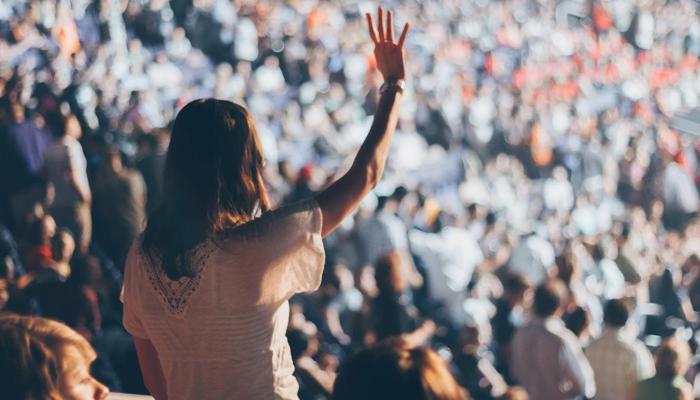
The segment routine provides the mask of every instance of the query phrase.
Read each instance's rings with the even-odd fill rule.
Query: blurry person
[[[86,272],[72,267],[73,256],[76,245],[71,233],[64,228],[56,234],[52,244],[54,261],[51,266],[39,272],[26,288],[24,293],[36,307],[35,313],[44,317],[58,320],[65,323],[88,339],[100,329],[100,316],[96,293],[86,286]]]
[[[374,320],[374,329],[376,337],[380,340],[393,336],[397,336],[410,331],[415,328],[416,311],[412,301],[412,296],[400,258],[397,253],[391,253],[379,259],[374,268],[374,274],[377,291],[376,297],[371,301],[371,310],[370,314]]]
[[[123,271],[123,265],[131,243],[142,230],[145,222],[146,188],[142,175],[137,171],[124,166],[118,147],[111,146],[106,150],[104,166],[94,181],[93,190],[93,209],[95,238],[119,268]]]
[[[527,391],[533,399],[562,400],[574,399],[579,396],[594,397],[596,390],[593,371],[584,354],[580,343],[575,335],[566,328],[561,318],[565,302],[566,289],[561,281],[553,279],[544,282],[536,289],[534,297],[534,317],[516,332],[511,345],[511,374]]]
[[[123,285],[124,327],[133,335],[146,386],[156,399],[204,399],[241,398],[250,399],[297,399],[298,384],[293,376],[292,361],[284,334],[289,322],[289,300],[294,294],[316,290],[320,285],[325,256],[322,238],[333,232],[381,179],[398,117],[405,79],[403,46],[408,30],[406,25],[397,43],[394,39],[392,13],[387,13],[385,30],[383,10],[379,8],[379,34],[367,13],[378,68],[385,80],[373,124],[350,169],[339,179],[313,198],[272,211],[263,179],[264,155],[252,116],[244,107],[228,101],[209,99],[194,100],[179,111],[175,120],[165,166],[164,201],[150,216],[142,239],[134,243],[127,259]]]
[[[40,199],[43,190],[40,178],[40,172],[46,150],[51,142],[51,138],[48,131],[43,125],[43,119],[33,118],[27,118],[24,106],[18,103],[12,103],[11,108],[12,122],[3,128],[0,123],[0,183],[0,209],[0,219],[6,218],[8,223],[19,223],[31,205]]]
[[[596,385],[598,389],[595,399],[602,400],[627,399],[635,388],[637,382],[649,378],[654,375],[654,368],[652,356],[643,343],[637,340],[624,329],[628,322],[629,316],[629,309],[623,300],[613,299],[606,303],[604,311],[604,319],[605,327],[600,337],[594,340],[588,347],[585,352],[595,374]]]
[[[393,252],[399,252],[401,256],[409,260],[407,230],[406,226],[403,222],[397,215],[399,203],[391,197],[380,197],[375,211],[370,218],[364,219],[356,227],[367,265],[376,263],[378,259],[387,254]]]
[[[58,132],[56,140],[48,147],[45,156],[43,169],[54,189],[55,197],[51,208],[51,212],[59,226],[68,228],[74,233],[78,251],[86,254],[91,239],[92,229],[92,220],[90,207],[91,195],[87,174],[87,162],[82,147],[78,141],[82,134],[80,125],[75,115],[69,115],[65,120],[63,129]]]
[[[587,309],[580,306],[576,306],[573,311],[565,315],[564,318],[566,328],[570,330],[579,340],[582,346],[586,346],[590,338],[591,316]]]
[[[666,167],[663,173],[663,218],[664,226],[670,230],[676,230],[682,232],[691,220],[696,216],[700,210],[700,195],[694,183],[693,178],[682,166],[675,162],[671,162]]]
[[[338,342],[342,345],[349,345],[351,341],[351,335],[356,334],[356,325],[364,300],[362,294],[355,285],[354,278],[351,271],[343,263],[335,263],[330,269],[328,282],[322,285],[321,291],[324,292],[325,303],[324,306],[324,312],[325,322],[329,331]]]
[[[149,213],[156,208],[158,204],[162,201],[163,179],[163,173],[166,156],[166,147],[161,143],[167,140],[169,135],[164,129],[155,134],[146,134],[139,136],[140,147],[137,156],[136,167],[142,175],[145,184],[147,188],[147,197],[146,208]]]
[[[68,278],[71,274],[71,268],[70,263],[73,257],[76,247],[75,241],[70,231],[66,229],[60,229],[52,240],[52,253],[53,261],[52,269],[63,279]]]
[[[319,341],[315,333],[310,334],[300,329],[289,329],[287,333],[287,339],[289,343],[291,355],[295,369],[295,376],[300,383],[299,396],[302,399],[314,399],[320,397],[327,397],[331,396],[334,382],[336,377],[335,372],[325,370],[313,358],[318,351]]]
[[[636,392],[629,396],[628,399],[633,400],[693,400],[693,386],[683,377],[690,365],[691,361],[691,353],[690,348],[687,343],[676,337],[672,337],[665,340],[657,350],[655,354],[655,361],[656,373],[653,377],[640,381],[636,387]]]
[[[412,293],[408,284],[407,269],[399,253],[394,252],[383,257],[377,262],[375,275],[378,291],[378,295],[370,302],[371,314],[374,320],[374,329],[376,337],[380,340],[394,336],[406,335],[417,343],[422,343],[432,335],[434,327],[431,321],[425,321],[419,325],[418,321],[419,317],[418,311],[413,302]]]
[[[466,325],[460,333],[459,348],[454,356],[453,363],[456,368],[456,377],[458,382],[467,389],[472,399],[479,400],[489,400],[504,393],[507,387],[506,383],[502,376],[498,373],[493,364],[493,355],[484,348],[481,337],[482,335],[477,325]]]
[[[414,346],[399,338],[392,338],[379,343],[353,356],[341,369],[334,385],[333,396],[334,400],[382,400],[391,399],[414,400],[466,400],[468,397],[463,388],[459,386],[449,371],[444,361],[434,352],[427,348]]]
[[[90,367],[96,356],[95,352],[84,338],[62,323],[38,317],[24,317],[10,314],[0,316],[0,385],[4,399],[13,400],[105,400],[110,390],[91,375]]]
[[[450,217],[447,213],[436,208],[434,212],[436,218],[429,218],[431,233],[416,229],[409,231],[409,239],[411,251],[424,263],[428,295],[429,299],[436,306],[441,308],[441,312],[452,325],[459,326],[466,322],[468,318],[466,311],[463,306],[467,298],[468,286],[472,279],[477,266],[484,260],[483,255],[477,241],[467,229],[449,224]],[[433,206],[426,201],[424,208],[428,209]]]
[[[44,215],[43,217],[31,223],[29,227],[27,238],[22,250],[22,261],[27,273],[34,274],[39,272],[53,263],[51,247],[51,241],[56,233],[56,224],[54,219],[49,215]]]
[[[510,345],[517,328],[521,326],[525,321],[525,310],[529,308],[532,298],[532,288],[526,278],[522,275],[513,274],[506,277],[503,282],[504,294],[495,301],[496,311],[491,321],[494,349],[496,357],[496,364],[499,370],[503,371],[505,379],[510,381],[510,374],[508,370],[508,361],[510,357]]]
[[[507,264],[507,272],[524,275],[532,285],[538,285],[547,280],[553,273],[555,265],[555,253],[552,244],[546,239],[540,236],[534,230],[520,238],[519,244],[515,247]]]

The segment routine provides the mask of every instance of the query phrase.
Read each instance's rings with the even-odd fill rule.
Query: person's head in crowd
[[[484,212],[483,207],[476,203],[472,203],[467,206],[467,211],[469,218],[470,221],[474,221],[479,220],[483,217]]]
[[[57,228],[56,223],[51,215],[46,214],[34,221],[33,221],[29,227],[28,238],[29,243],[34,246],[38,246],[42,245],[49,246],[52,238],[55,236]]]
[[[622,299],[611,299],[605,304],[604,311],[604,322],[607,327],[614,329],[622,328],[627,324],[630,313],[628,307]]]
[[[28,317],[9,314],[0,316],[0,382],[3,398],[33,400],[82,400],[105,399],[110,390],[91,375],[90,366],[96,357],[96,353],[85,339],[69,327],[59,322],[37,317]]]
[[[354,356],[341,368],[334,385],[333,396],[334,400],[353,400],[357,399],[370,400],[391,399],[414,400],[467,400],[467,394],[456,382],[443,359],[429,348],[416,347],[399,338],[390,338],[362,351]]]
[[[505,393],[498,398],[498,400],[530,400],[527,391],[523,388],[518,386],[514,386],[507,389]]]
[[[691,350],[687,342],[675,337],[670,337],[663,341],[655,353],[655,359],[656,375],[661,378],[670,380],[677,376],[683,376],[691,365]]]
[[[54,260],[58,262],[69,262],[73,256],[75,249],[75,241],[72,234],[68,228],[61,228],[51,240],[52,248],[52,255]]]
[[[143,246],[147,254],[162,256],[164,270],[172,280],[191,273],[188,257],[180,257],[209,235],[223,232],[228,228],[250,221],[257,213],[267,211],[270,207],[263,178],[264,162],[260,140],[251,116],[245,108],[232,102],[212,99],[201,99],[190,102],[176,116],[165,165],[163,203],[150,215],[144,235]],[[186,260],[181,263],[178,259]]]
[[[403,186],[397,186],[391,195],[391,199],[397,202],[397,203],[401,203],[406,196],[408,196],[409,192],[407,188]]]
[[[584,307],[577,306],[571,313],[566,316],[566,327],[580,339],[584,340],[588,338],[588,334],[591,323],[591,317],[588,311]]]
[[[408,286],[408,280],[406,276],[405,269],[401,256],[396,251],[385,255],[378,260],[375,267],[375,274],[376,284],[380,294],[389,295],[397,295],[403,292]]]
[[[62,277],[67,277],[71,272],[70,262],[75,252],[76,244],[73,236],[69,229],[61,228],[52,240],[52,255],[54,262],[54,268]]]
[[[592,258],[595,262],[599,262],[605,258],[606,254],[606,252],[603,243],[599,242],[590,247],[590,253]]]
[[[620,233],[618,237],[617,236],[618,246],[620,246],[628,241],[630,237],[632,230],[631,225],[628,223],[623,223],[621,227]]]
[[[380,212],[384,210],[387,205],[387,204],[391,202],[391,198],[388,196],[378,196],[377,201],[378,199],[377,203],[376,212]]]
[[[561,280],[555,279],[549,279],[540,285],[535,291],[533,309],[534,307],[534,313],[539,317],[546,318],[554,316],[560,316],[562,312],[567,293],[565,285]]]
[[[66,137],[70,137],[77,140],[81,138],[82,134],[82,130],[79,122],[77,118],[74,114],[70,113],[64,119],[63,125],[63,129],[58,131],[58,138]]]
[[[491,228],[489,227],[494,227],[498,221],[496,213],[492,211],[488,211],[485,217],[485,221],[486,227]]]
[[[511,306],[525,306],[528,301],[531,300],[532,292],[532,288],[527,278],[523,274],[510,274],[504,278],[503,284],[505,300],[509,302]]]

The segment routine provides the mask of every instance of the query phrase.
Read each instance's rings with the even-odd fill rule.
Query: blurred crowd
[[[351,355],[383,339],[401,336],[409,343],[434,349],[473,399],[531,398],[659,398],[648,393],[689,393],[696,374],[700,301],[700,140],[678,119],[700,105],[700,6],[695,0],[461,0],[388,2],[399,21],[413,24],[407,46],[409,78],[385,178],[340,229],[324,241],[328,260],[320,290],[293,299],[288,337],[303,399],[329,399],[338,369]],[[252,111],[267,159],[265,176],[274,205],[307,199],[346,169],[370,125],[380,83],[362,14],[375,8],[372,2],[208,0],[2,0],[0,14],[0,309],[58,319],[84,335],[97,350],[96,376],[113,390],[144,393],[131,340],[122,328],[119,295],[125,254],[160,196],[170,125],[178,109],[194,98],[211,96],[241,103]]]

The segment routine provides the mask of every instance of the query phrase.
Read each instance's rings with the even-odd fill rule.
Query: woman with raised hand
[[[371,15],[367,15],[377,66],[385,79],[372,126],[349,171],[315,197],[297,204],[270,211],[263,178],[264,158],[252,118],[242,106],[226,101],[207,99],[192,101],[178,113],[174,125],[165,168],[164,201],[151,215],[144,233],[132,246],[126,264],[123,293],[124,325],[134,338],[146,385],[156,399],[296,399],[298,387],[285,334],[289,317],[288,299],[296,293],[315,290],[320,284],[324,260],[322,238],[331,233],[381,178],[398,116],[405,76],[403,46],[408,30],[406,24],[397,42],[394,37],[392,15],[389,11],[385,20],[380,7],[376,30]]]

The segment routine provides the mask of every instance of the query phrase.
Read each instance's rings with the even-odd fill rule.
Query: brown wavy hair
[[[76,332],[67,326],[59,322],[37,317],[21,316],[13,314],[0,315],[0,383],[3,398],[33,400],[59,400],[63,398],[61,391],[61,375],[69,366],[65,365],[64,356],[66,347],[75,346],[84,358],[95,359],[95,353],[86,340]]]
[[[334,385],[333,400],[352,400],[356,399],[371,400],[396,399],[409,400],[468,400],[469,396],[464,389],[460,387],[450,372],[444,360],[429,348],[417,347],[398,337],[387,339],[368,349],[363,350],[354,356],[342,367]]]
[[[264,160],[260,141],[251,116],[243,106],[227,101],[212,99],[201,99],[190,102],[178,114],[175,120],[164,169],[163,201],[149,217],[142,241],[142,247],[146,254],[160,259],[162,267],[171,280],[193,275],[190,259],[191,250],[206,239],[229,228],[245,223],[254,218],[257,211],[263,212],[269,210],[269,202],[263,178]]]

